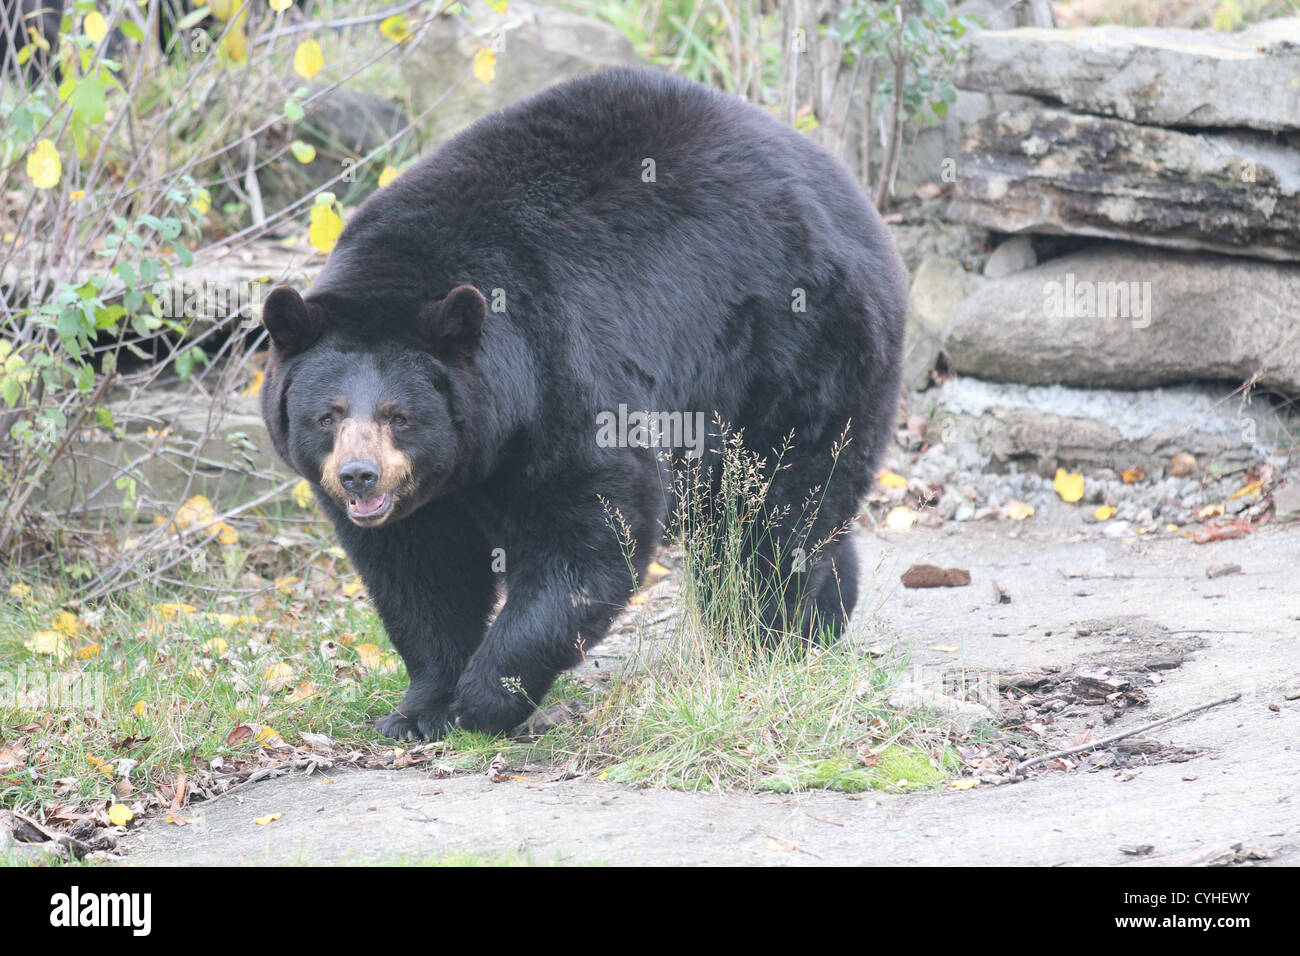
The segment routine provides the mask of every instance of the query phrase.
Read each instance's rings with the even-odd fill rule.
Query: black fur
[[[406,425],[393,429],[397,445],[414,460],[413,474],[390,519],[378,528],[358,528],[324,490],[317,492],[407,666],[412,684],[400,709],[379,726],[393,736],[438,734],[453,720],[471,728],[506,732],[525,718],[556,678],[601,639],[632,590],[632,575],[602,502],[622,513],[635,540],[634,569],[642,573],[662,536],[666,495],[654,449],[598,447],[595,416],[618,408],[702,412],[742,429],[747,447],[767,456],[793,432],[793,445],[773,483],[773,498],[799,514],[812,489],[821,487],[822,504],[806,541],[829,539],[855,515],[895,416],[906,293],[904,272],[888,233],[847,172],[824,151],[753,106],[662,73],[621,69],[565,83],[484,119],[373,196],[355,213],[301,310],[291,294],[268,300],[266,320],[276,346],[263,396],[264,414],[278,450],[299,473],[316,482],[331,439],[318,420],[335,403],[360,416],[400,405]],[[841,627],[857,598],[853,547],[842,538],[766,611],[773,627],[814,606],[832,633]],[[848,425],[850,441],[832,472],[831,451]],[[481,313],[468,285],[505,310]],[[489,630],[486,623],[503,583],[508,597]],[[504,576],[491,570],[496,547],[505,556]],[[791,309],[797,289],[806,296],[806,312]],[[653,160],[655,182],[643,181],[644,160]]]

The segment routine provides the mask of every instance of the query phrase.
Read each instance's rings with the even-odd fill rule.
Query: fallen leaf
[[[1078,473],[1071,473],[1062,468],[1058,468],[1053,481],[1053,486],[1060,498],[1069,503],[1078,502],[1083,497],[1085,481],[1083,475]]]
[[[1206,518],[1223,515],[1225,510],[1224,504],[1219,504],[1207,505],[1197,511],[1198,518]]]
[[[763,850],[775,852],[791,852],[797,849],[803,844],[796,842],[792,842],[773,837],[769,837],[764,844]]]
[[[304,681],[299,683],[291,693],[285,698],[289,702],[296,702],[307,699],[321,692],[318,685],[313,682],[308,681]]]
[[[1107,521],[1115,515],[1117,509],[1113,506],[1102,506],[1097,508],[1094,514],[1095,519],[1100,522]]]
[[[1145,478],[1144,472],[1140,468],[1134,467],[1121,471],[1120,475],[1121,479],[1124,484],[1133,484],[1139,482]]]
[[[913,527],[918,519],[919,515],[906,506],[897,506],[889,511],[886,517],[885,524],[889,529],[896,531],[906,531]]]
[[[282,818],[282,813],[278,812],[254,819],[254,823],[260,826],[265,826]]]
[[[1006,513],[1011,520],[1018,521],[1025,520],[1035,514],[1035,509],[1026,503],[1018,500],[1014,500],[1007,506]]]
[[[76,637],[81,628],[82,623],[76,615],[66,611],[59,611],[51,621],[51,629],[59,632],[70,638]]]
[[[1229,500],[1234,500],[1248,495],[1257,498],[1261,497],[1262,489],[1264,484],[1264,480],[1258,480],[1249,483],[1230,496]]]
[[[1204,528],[1190,534],[1191,540],[1195,543],[1201,544],[1231,539],[1244,536],[1254,530],[1254,526],[1244,519],[1237,519],[1229,523],[1208,525]]]
[[[57,631],[41,631],[34,633],[30,639],[24,642],[24,646],[34,654],[54,657],[60,661],[65,660],[71,653],[67,636]]]
[[[978,786],[980,782],[978,778],[969,777],[971,778],[961,778],[953,781],[951,785],[954,790],[965,791],[970,790]]]
[[[127,806],[120,804],[115,804],[109,807],[108,814],[110,822],[115,826],[126,826],[134,817],[133,813]]]
[[[876,475],[876,479],[883,487],[893,489],[906,489],[908,484],[906,479],[902,476],[892,471],[885,470]]]
[[[85,660],[97,657],[100,653],[100,645],[97,643],[92,643],[77,650],[74,655],[75,659]]]

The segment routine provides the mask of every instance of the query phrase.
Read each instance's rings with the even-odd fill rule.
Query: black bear
[[[563,83],[481,120],[373,195],[356,211],[306,298],[286,286],[271,291],[262,310],[272,347],[261,400],[277,452],[313,486],[409,671],[410,686],[400,707],[377,726],[392,738],[427,738],[453,725],[504,733],[525,719],[559,674],[602,638],[634,588],[626,539],[639,576],[665,533],[664,456],[646,442],[603,439],[633,411],[725,421],[764,457],[791,440],[768,495],[796,516],[815,490],[822,503],[802,542],[827,541],[822,560],[794,568],[786,542],[764,557],[790,586],[764,612],[775,628],[811,609],[824,635],[838,632],[856,602],[856,563],[843,529],[854,517],[895,418],[906,295],[904,270],[890,236],[852,178],[827,152],[757,108],[715,90],[651,70],[614,70]],[[627,527],[615,533],[612,510]],[[506,599],[492,620],[502,586]]]

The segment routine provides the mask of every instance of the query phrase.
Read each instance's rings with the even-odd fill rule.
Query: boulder
[[[642,65],[627,37],[613,25],[553,7],[515,0],[503,14],[477,5],[473,19],[460,14],[439,15],[419,37],[402,65],[402,76],[409,89],[417,117],[429,110],[418,126],[426,146],[436,145],[485,115],[558,82],[608,67]],[[474,55],[486,46],[496,53],[495,79],[485,85],[472,75]]]
[[[990,254],[983,271],[985,278],[996,279],[1032,268],[1037,264],[1038,258],[1030,237],[1021,235],[1012,237],[1003,242]]]
[[[930,418],[932,433],[942,436],[945,451],[955,469],[973,471],[1006,471],[1013,469],[1051,477],[1058,467],[1085,471],[1139,467],[1150,475],[1162,475],[1173,455],[1185,452],[1192,454],[1208,473],[1219,473],[1263,461],[1291,444],[1286,432],[1297,424],[1281,417],[1261,398],[1244,405],[1239,398],[1226,398],[1223,388],[1188,386],[1132,392],[994,383],[968,377],[954,377],[939,387],[913,397],[913,410]]]
[[[957,63],[956,86],[970,90],[1031,95],[1077,110],[1153,125],[1183,127],[1239,127],[1263,130],[1298,130],[1300,121],[1300,18],[1266,20],[1239,32],[1103,26],[1067,30],[1040,29],[992,30],[973,35]]]
[[[1300,396],[1300,267],[1204,253],[1180,253],[1120,244],[1102,244],[982,285],[958,305],[944,342],[944,352],[953,370],[997,381],[1089,387],[1136,388],[1201,381],[1256,382]]]
[[[1046,110],[996,113],[967,125],[949,217],[1006,233],[1035,232],[1115,238],[1176,248],[1209,250],[1280,260],[1300,261],[1300,133],[1289,146],[1278,137],[1248,132],[1191,133],[1140,126],[1128,121]]]
[[[939,355],[950,324],[960,303],[970,295],[981,281],[979,276],[968,271],[961,262],[951,258],[931,257],[924,260],[915,271],[909,294],[910,307],[905,332],[903,368],[904,387],[915,389],[924,387]]]

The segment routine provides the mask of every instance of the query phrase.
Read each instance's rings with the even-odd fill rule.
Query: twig
[[[1057,758],[1099,748],[1128,737],[1136,735],[1193,714],[1224,704],[1239,700],[1242,695],[1238,693],[1185,709],[1167,717],[1150,722],[1133,729],[1082,745],[1048,753],[1018,763],[1015,768],[1015,773],[1019,774],[1029,767]]]

